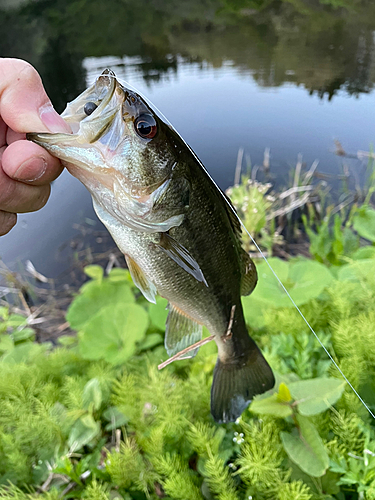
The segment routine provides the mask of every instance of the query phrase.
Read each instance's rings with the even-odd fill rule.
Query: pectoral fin
[[[254,289],[256,285],[257,281],[257,273],[256,268],[254,263],[248,254],[248,253],[243,250],[241,252],[241,276],[242,274],[241,283],[241,295],[249,295]]]
[[[198,264],[185,247],[180,244],[173,238],[167,233],[162,233],[158,247],[183,269],[194,277],[197,281],[202,282],[207,286],[208,285],[202,272]]]
[[[142,270],[138,265],[132,258],[125,254],[126,261],[132,278],[134,283],[140,290],[144,296],[149,302],[156,303],[156,295],[157,291],[155,286],[145,275]]]
[[[202,337],[202,326],[197,323],[188,317],[181,311],[176,308],[173,304],[168,304],[169,311],[166,324],[165,341],[165,349],[170,357],[199,341]],[[199,347],[181,356],[179,359],[183,359],[193,357],[198,353]]]

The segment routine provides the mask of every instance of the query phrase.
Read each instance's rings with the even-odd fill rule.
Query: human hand
[[[55,158],[39,146],[26,140],[26,132],[71,132],[68,126],[53,108],[51,103],[45,91],[40,77],[36,70],[24,60],[0,58],[0,236],[6,234],[15,224],[17,220],[17,213],[22,213],[35,211],[43,207],[47,201],[50,193],[50,183],[59,176],[63,168],[59,160]]]

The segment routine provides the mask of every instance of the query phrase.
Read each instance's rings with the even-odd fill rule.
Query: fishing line
[[[251,240],[262,257],[265,261],[274,276],[298,312],[325,352],[343,378],[366,409],[375,420],[375,415],[356,390],[345,375],[332,356],[328,350],[324,345],[306,318],[289,293],[286,288],[277,275],[268,261],[266,257],[258,245],[255,240],[246,228],[244,224],[237,214],[236,215],[242,226],[251,239]],[[234,213],[236,213],[232,206],[228,203]]]
[[[222,191],[218,186],[189,145],[184,141],[187,146],[193,154],[207,174],[213,183],[222,195],[223,198],[240,223],[242,227],[250,238],[259,253],[264,260],[279,284],[294,306],[307,326],[319,343],[335,367],[339,372],[345,381],[374,420],[375,419],[375,415],[356,390],[348,379],[323,343],[291,296],[286,288],[274,270],[252,235],[251,235],[238,215],[235,209],[225,196]]]
[[[323,343],[291,296],[286,288],[274,270],[264,254],[253,237],[247,229],[233,206],[224,195],[224,194],[190,146],[185,141],[180,134],[178,134],[182,140],[206,173],[215,186],[221,194],[224,200],[240,223],[242,227],[250,238],[259,253],[264,260],[277,281],[300,315],[303,320],[335,367],[362,404],[366,409],[373,419],[375,419],[375,415],[356,390],[348,379]],[[144,96],[132,86],[126,83],[124,84],[127,85],[144,99],[154,110],[156,109],[160,119],[161,118],[177,133],[178,133],[176,129],[163,114],[149,99]]]

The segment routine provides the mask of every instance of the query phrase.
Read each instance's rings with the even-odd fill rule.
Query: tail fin
[[[270,367],[255,343],[246,333],[250,343],[244,352],[224,362],[218,357],[214,372],[211,393],[211,412],[215,421],[219,423],[225,423],[235,421],[242,413],[251,402],[254,396],[265,392],[273,387],[275,383],[274,376]]]

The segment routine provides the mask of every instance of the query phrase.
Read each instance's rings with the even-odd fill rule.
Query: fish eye
[[[88,116],[92,114],[98,106],[93,102],[87,102],[84,107],[84,113]]]
[[[135,120],[134,125],[136,131],[139,136],[143,138],[151,139],[156,136],[157,130],[157,124],[155,119],[152,115],[148,114],[142,114]]]

